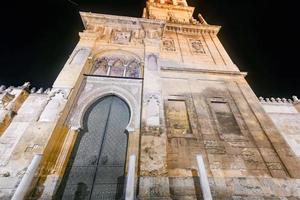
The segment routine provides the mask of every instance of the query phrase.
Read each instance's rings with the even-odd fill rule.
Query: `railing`
[[[204,163],[202,155],[198,155],[196,156],[198,168],[198,173],[200,180],[200,185],[202,193],[203,199],[206,200],[212,200],[211,190],[210,189],[207,174],[206,172]]]

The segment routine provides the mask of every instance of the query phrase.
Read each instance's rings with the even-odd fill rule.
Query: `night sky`
[[[267,97],[285,97],[289,98],[294,94],[300,96],[300,77],[298,48],[300,43],[298,26],[299,22],[297,1],[291,0],[280,1],[270,0],[188,0],[188,5],[196,7],[195,18],[200,11],[208,23],[222,26],[219,36],[227,51],[241,71],[248,72],[247,80],[257,95]],[[1,69],[0,76],[0,84],[19,86],[28,80],[36,87],[50,87],[65,63],[79,39],[78,32],[84,30],[78,11],[86,11],[127,16],[140,17],[146,0],[43,0],[41,1],[9,1],[7,5],[1,4],[1,26],[0,65]]]

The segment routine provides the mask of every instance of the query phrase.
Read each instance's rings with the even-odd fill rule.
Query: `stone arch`
[[[82,128],[78,133],[71,152],[60,186],[56,194],[58,199],[120,199],[124,192],[125,174],[126,160],[128,148],[129,132],[125,128],[131,115],[128,103],[119,95],[100,95],[103,97],[94,99],[86,105],[88,106],[81,117],[82,121]],[[100,176],[104,181],[98,181]],[[102,176],[106,174],[109,176]]]
[[[131,61],[126,67],[126,76],[128,77],[132,77],[139,78],[137,77],[141,76],[142,71],[141,70],[141,66],[135,61]]]
[[[116,59],[112,65],[111,67],[110,74],[112,76],[122,76],[124,75],[125,65],[125,61],[121,59]]]
[[[148,54],[147,61],[147,69],[150,71],[157,71],[158,69],[158,60],[156,55],[152,54],[150,54],[149,56]]]
[[[95,53],[92,60],[93,60],[93,62],[98,58],[105,55],[118,54],[128,55],[133,57],[137,59],[138,61],[142,62],[142,58],[138,55],[132,52],[124,50],[118,49],[112,49],[108,50],[105,50],[99,51]]]
[[[71,117],[71,127],[77,129],[82,128],[83,126],[84,115],[88,108],[92,105],[97,101],[106,96],[114,95],[120,98],[126,102],[129,108],[130,112],[130,119],[126,129],[129,133],[134,131],[135,129],[139,127],[139,107],[138,103],[132,94],[131,94],[126,90],[120,87],[116,86],[104,86],[106,87],[99,88],[94,90],[87,95],[83,97],[77,105]]]
[[[94,64],[95,66],[92,72],[93,74],[98,75],[107,75],[108,73],[109,68],[108,65],[108,61],[104,58],[102,59],[96,60]]]
[[[108,65],[108,71],[110,71],[106,74],[104,73],[100,74],[101,75],[113,76],[122,77],[131,77],[138,78],[142,77],[143,67],[143,63],[140,57],[134,53],[128,51],[122,50],[105,50],[94,54],[92,61],[93,64],[91,72],[93,74],[100,75],[98,74],[97,74],[97,70],[100,66],[99,64],[101,60],[106,60]],[[134,70],[137,73],[128,73],[126,71],[128,67],[131,63],[136,63],[138,67],[139,68]],[[135,74],[140,73],[137,75]],[[119,66],[116,65],[121,65]]]

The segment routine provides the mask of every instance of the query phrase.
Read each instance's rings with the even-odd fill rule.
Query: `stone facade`
[[[198,20],[192,17],[194,8],[188,6],[185,0],[148,0],[142,18],[136,18],[81,12],[81,16],[86,29],[80,33],[80,40],[53,85],[51,89],[36,91],[27,83],[20,87],[0,87],[0,199],[11,199],[34,155],[42,154],[43,158],[36,175],[26,195],[26,199],[51,199],[55,197],[63,177],[79,133],[83,128],[85,114],[91,105],[105,96],[114,95],[122,99],[128,105],[131,115],[126,129],[128,133],[127,161],[131,155],[136,155],[136,196],[140,199],[202,199],[197,168],[196,155],[200,154],[203,156],[211,190],[214,199],[300,199],[300,101],[294,96],[293,100],[257,98],[245,80],[246,73],[240,71],[230,58],[219,40],[217,35],[221,27],[208,24],[200,14]]]

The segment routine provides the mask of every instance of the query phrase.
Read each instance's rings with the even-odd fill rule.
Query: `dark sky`
[[[247,80],[257,95],[268,97],[289,97],[294,94],[300,96],[300,77],[298,48],[300,43],[298,26],[299,12],[295,0],[276,1],[272,0],[188,0],[189,5],[196,7],[196,14],[200,11],[209,23],[223,26],[219,35],[221,41],[240,70],[248,72]],[[0,6],[1,24],[0,67],[0,84],[19,86],[26,81],[30,81],[35,87],[50,87],[79,39],[78,34],[83,28],[78,11],[87,11],[126,16],[140,17],[146,0],[73,0],[76,4],[66,0],[50,0],[26,1],[8,1],[11,3]]]

